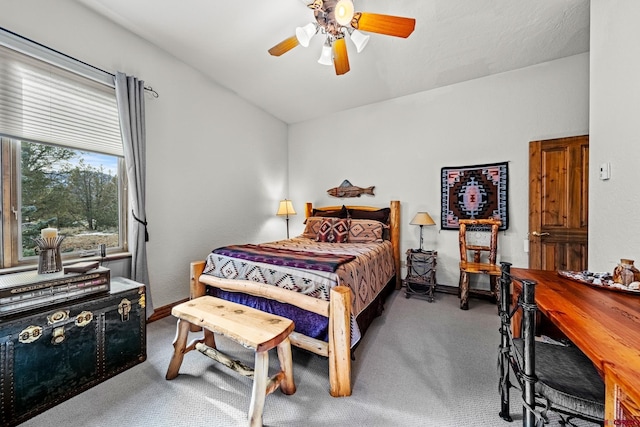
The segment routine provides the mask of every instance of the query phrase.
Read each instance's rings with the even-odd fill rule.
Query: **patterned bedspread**
[[[257,245],[271,249],[321,254],[346,255],[353,257],[352,261],[340,264],[334,272],[296,268],[263,262],[253,262],[219,253],[212,252],[207,257],[204,273],[223,278],[249,280],[277,286],[328,301],[330,289],[339,284],[349,287],[352,292],[352,314],[355,318],[371,303],[394,275],[394,267],[392,246],[390,241],[366,243],[327,243],[301,237]],[[353,330],[355,322],[352,322],[352,343],[359,339],[359,331]]]
[[[256,245],[248,244],[246,245],[235,245],[218,248],[213,251],[214,254],[220,254],[235,258],[243,259],[248,261],[259,262],[296,268],[322,271],[335,272],[338,267],[346,262],[352,261],[356,257],[352,255],[334,254],[329,254],[271,247],[264,245]]]

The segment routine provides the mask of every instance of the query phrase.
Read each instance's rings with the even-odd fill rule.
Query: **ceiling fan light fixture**
[[[370,36],[363,33],[357,30],[353,29],[349,29],[349,32],[351,40],[354,44],[358,53],[360,53],[366,46],[369,41]]]
[[[318,63],[322,65],[326,65],[328,66],[333,65],[333,50],[331,45],[329,41],[327,40],[323,45],[320,58],[318,59]]]
[[[317,25],[314,23],[310,23],[302,27],[297,27],[295,32],[297,38],[300,45],[304,47],[308,47],[311,39],[317,32]]]
[[[345,26],[349,25],[354,15],[355,11],[353,3],[351,0],[339,0],[336,4],[334,12],[335,19],[341,26]]]
[[[356,13],[353,0],[301,0],[307,2],[307,7],[312,10],[316,21],[301,27],[297,27],[293,35],[272,47],[267,51],[274,56],[280,56],[298,45],[308,47],[313,36],[319,33],[326,38],[320,57],[317,62],[324,65],[334,65],[336,75],[342,75],[350,72],[350,67],[345,37],[350,38],[358,53],[362,52],[369,42],[370,36],[366,33],[373,33],[398,37],[406,38],[414,31],[416,20],[412,18],[358,11]]]

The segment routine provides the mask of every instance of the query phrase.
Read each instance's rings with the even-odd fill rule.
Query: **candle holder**
[[[60,246],[65,237],[66,236],[58,236],[56,237],[46,238],[38,237],[33,239],[38,247],[39,253],[38,274],[43,274],[54,273],[62,270],[62,263],[60,250]]]

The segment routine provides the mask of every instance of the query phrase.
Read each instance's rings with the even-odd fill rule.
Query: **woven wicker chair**
[[[510,371],[513,373],[522,392],[523,406],[523,426],[529,427],[540,426],[548,422],[547,412],[552,411],[560,416],[562,425],[572,425],[571,418],[578,418],[602,425],[604,421],[604,405],[605,389],[603,381],[593,364],[579,349],[572,344],[565,345],[540,341],[535,339],[535,318],[537,307],[535,303],[535,282],[513,278],[510,274],[510,263],[502,263],[502,273],[500,281],[500,293],[501,341],[498,365],[500,377],[501,408],[500,417],[508,421],[512,420],[509,411],[509,389],[514,386],[510,380]],[[513,338],[511,331],[511,319],[517,310],[522,310],[521,338]],[[522,292],[518,298],[518,305],[512,309],[510,292],[512,279],[522,282]]]

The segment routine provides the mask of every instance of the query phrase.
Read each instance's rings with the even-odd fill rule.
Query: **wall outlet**
[[[611,173],[611,167],[610,163],[606,162],[607,163],[602,163],[600,166],[600,172],[599,176],[600,180],[606,180],[610,179]]]

